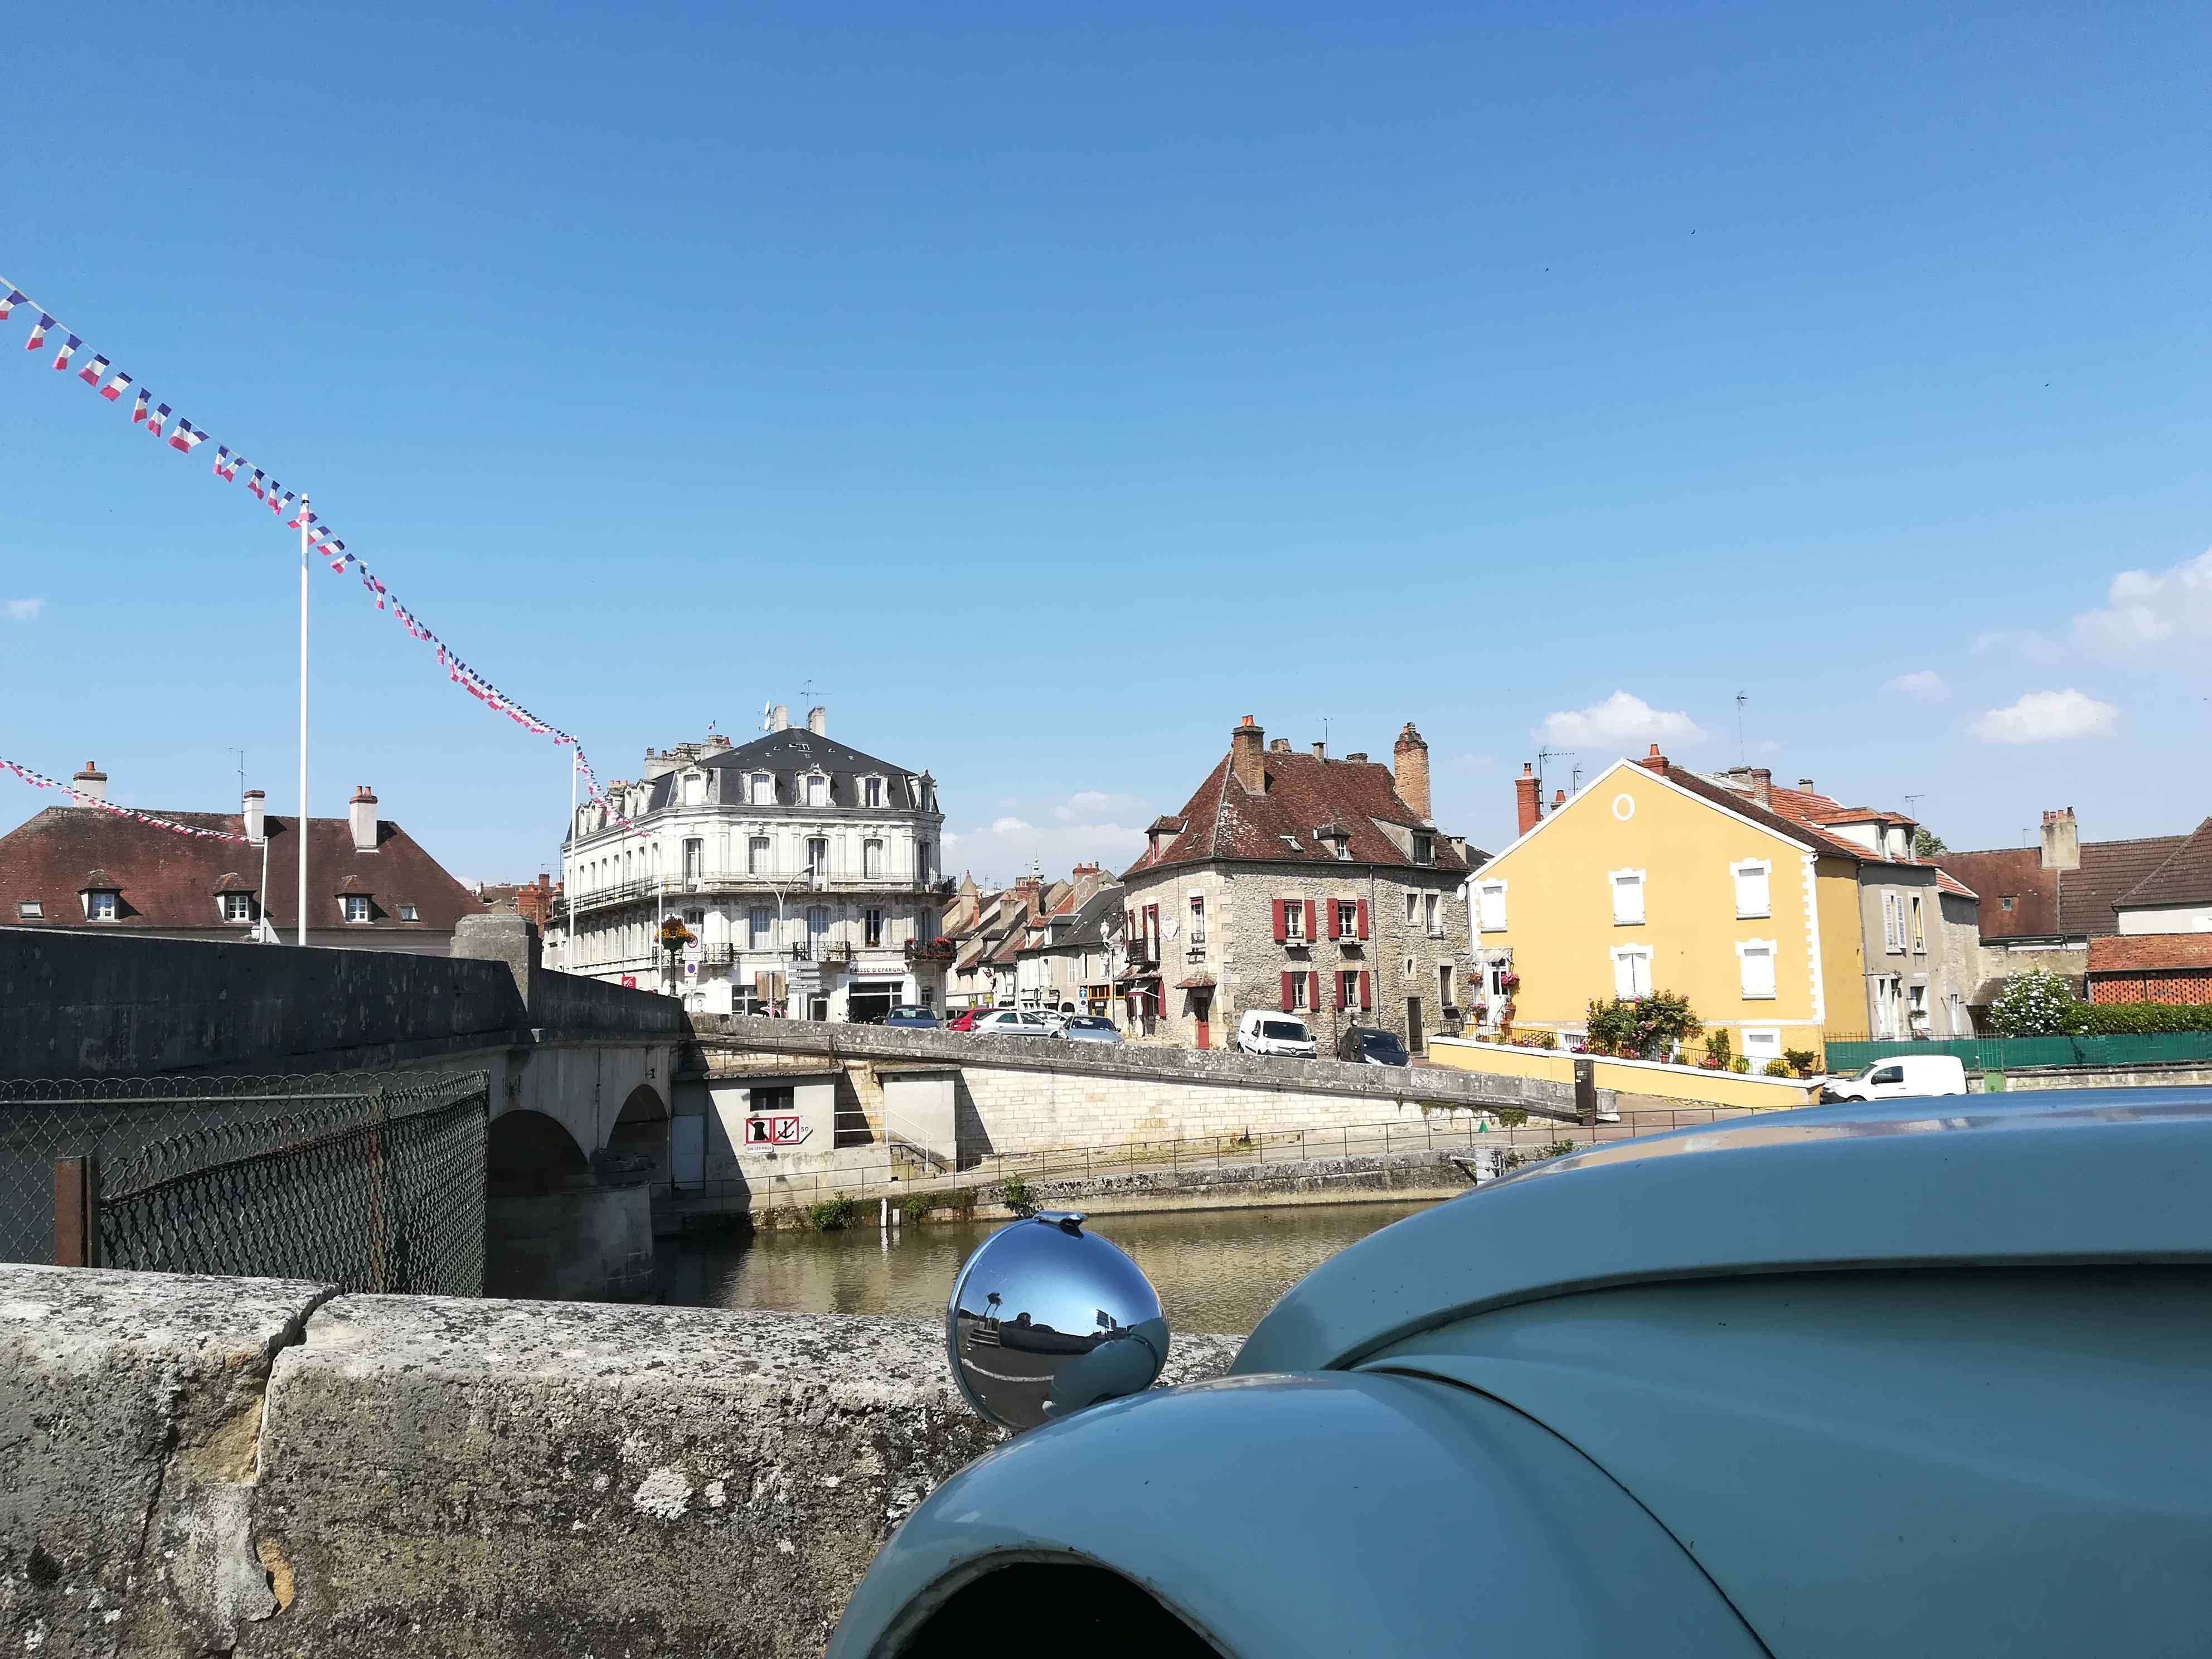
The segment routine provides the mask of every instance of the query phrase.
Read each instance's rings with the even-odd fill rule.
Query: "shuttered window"
[[[1620,870],[1609,872],[1613,920],[1616,925],[1640,925],[1645,921],[1644,891],[1645,872],[1640,870]]]
[[[1737,949],[1740,957],[1741,995],[1747,1000],[1771,1000],[1776,995],[1775,946],[1771,940],[1751,940],[1739,943]]]
[[[1735,884],[1735,912],[1739,918],[1765,917],[1771,914],[1771,864],[1764,860],[1749,860],[1730,866]]]
[[[1636,999],[1650,995],[1651,991],[1650,952],[1645,946],[1616,947],[1612,952],[1614,974],[1614,988],[1616,998]]]

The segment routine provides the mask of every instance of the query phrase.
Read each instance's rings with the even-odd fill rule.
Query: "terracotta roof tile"
[[[2212,933],[2115,935],[2089,940],[2088,973],[2136,972],[2212,968]]]
[[[1422,821],[1396,794],[1391,769],[1379,763],[1324,758],[1307,753],[1270,750],[1263,754],[1264,790],[1255,794],[1234,779],[1227,755],[1218,763],[1179,813],[1155,822],[1160,840],[1157,855],[1149,848],[1125,872],[1125,878],[1148,870],[1211,860],[1327,864],[1340,862],[1314,834],[1323,825],[1339,824],[1349,830],[1350,864],[1463,872],[1470,867],[1444,834]],[[1434,863],[1419,866],[1382,825],[1433,837]]]
[[[2212,817],[2208,817],[2145,878],[2122,895],[2115,902],[2127,906],[2191,904],[2212,900]]]
[[[204,930],[213,937],[238,937],[242,926],[219,921],[215,894],[259,887],[262,860],[258,846],[181,836],[94,808],[48,808],[0,840],[0,922],[26,927],[87,926],[78,896],[94,871],[102,872],[98,884],[119,891],[118,915],[100,927]],[[373,920],[357,928],[404,932],[453,929],[463,916],[483,913],[484,906],[394,823],[380,820],[376,850],[356,852],[347,818],[309,820],[310,927],[337,928],[343,925],[335,896],[340,890],[373,894]],[[267,917],[282,931],[295,927],[297,818],[269,817]],[[163,811],[158,815],[187,825],[243,835],[240,816]],[[17,920],[22,901],[40,902],[44,920]],[[416,906],[416,922],[398,921],[401,902]]]

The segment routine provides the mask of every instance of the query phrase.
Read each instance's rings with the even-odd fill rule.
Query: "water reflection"
[[[752,1236],[658,1240],[660,1299],[674,1304],[816,1312],[883,1313],[939,1318],[962,1261],[1000,1224],[908,1225],[885,1238],[873,1226],[842,1233],[780,1232]],[[1328,1256],[1385,1225],[1430,1206],[1423,1203],[1381,1203],[1097,1217],[1091,1226],[1127,1250],[1158,1290],[1168,1322],[1176,1331],[1247,1334],[1282,1292]]]

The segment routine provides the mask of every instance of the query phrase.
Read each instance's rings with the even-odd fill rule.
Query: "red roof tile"
[[[0,840],[0,925],[88,927],[78,895],[95,869],[105,872],[96,884],[118,891],[118,917],[101,927],[204,930],[214,937],[237,937],[245,925],[222,923],[216,894],[256,889],[261,883],[260,847],[181,836],[94,808],[48,808]],[[373,920],[362,931],[453,930],[463,916],[483,913],[484,906],[395,823],[380,820],[376,850],[357,853],[346,817],[309,820],[309,927],[336,928],[343,925],[337,896],[341,890],[372,896]],[[261,896],[267,917],[282,931],[295,927],[297,818],[267,817],[269,892]],[[244,823],[238,815],[163,811],[161,816],[184,824],[241,835]],[[43,919],[18,918],[24,901],[38,901]],[[402,902],[416,907],[416,922],[398,920]]]
[[[2064,872],[2043,869],[2039,846],[1941,854],[1942,866],[1973,890],[1979,898],[1978,926],[1984,939],[2074,936],[2094,938],[2118,932],[2113,905],[2159,869],[2182,846],[2183,836],[2165,836],[2080,844],[2080,868]]]
[[[2121,896],[2115,902],[2127,906],[2193,904],[2212,900],[2212,817],[2209,817],[2179,843],[2152,872]]]
[[[1341,862],[1314,836],[1322,826],[1341,825],[1349,831],[1350,864],[1463,872],[1470,866],[1444,835],[1420,818],[1397,796],[1391,769],[1376,763],[1328,758],[1295,751],[1268,750],[1262,758],[1265,788],[1255,794],[1231,776],[1229,756],[1218,762],[1178,815],[1157,821],[1158,854],[1148,848],[1125,872],[1125,878],[1156,868],[1217,860],[1327,864]],[[1381,825],[1433,836],[1434,864],[1418,866]]]
[[[2092,974],[2212,968],[2212,933],[2117,935],[2090,939],[2087,971]]]

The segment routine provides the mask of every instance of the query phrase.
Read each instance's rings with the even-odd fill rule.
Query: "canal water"
[[[1000,1223],[908,1224],[886,1237],[874,1225],[842,1232],[784,1231],[658,1240],[659,1297],[671,1304],[812,1312],[887,1314],[941,1318],[959,1265]],[[1364,1203],[1097,1217],[1091,1227],[1129,1252],[1158,1289],[1171,1330],[1245,1334],[1284,1291],[1319,1262],[1382,1227],[1431,1206],[1425,1203]]]

